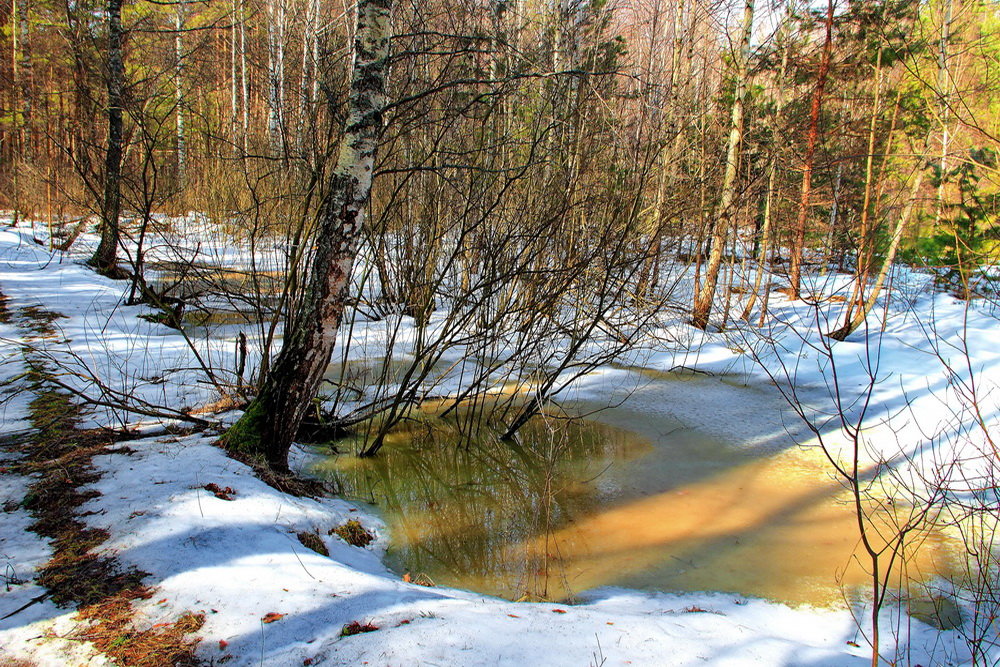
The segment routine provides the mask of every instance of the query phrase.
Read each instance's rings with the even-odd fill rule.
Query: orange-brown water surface
[[[793,446],[765,452],[741,449],[663,415],[651,415],[619,408],[586,421],[540,417],[526,427],[514,443],[499,441],[487,427],[471,439],[460,434],[457,422],[426,417],[394,431],[377,458],[359,459],[348,453],[326,458],[319,469],[339,482],[346,496],[374,503],[391,529],[390,566],[412,578],[517,599],[571,599],[575,594],[604,585],[667,591],[715,590],[768,598],[793,604],[835,605],[868,583],[867,564],[859,551],[858,524],[850,498],[818,450]],[[910,574],[918,579],[948,566],[950,542],[930,530],[918,538],[921,547],[908,555]],[[912,511],[900,504],[893,512],[873,512],[870,528],[888,535]]]

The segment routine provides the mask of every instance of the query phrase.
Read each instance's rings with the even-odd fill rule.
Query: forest
[[[7,569],[0,609],[0,664],[87,664],[97,653],[117,664],[359,664],[532,664],[725,664],[1000,664],[999,455],[996,448],[1000,223],[1000,5],[990,0],[409,0],[12,0],[0,7],[0,401],[0,467],[6,523],[32,540],[0,542]],[[533,629],[516,650],[487,640],[523,616],[552,629]],[[677,630],[665,633],[645,616],[670,612]],[[248,602],[238,566],[260,583]],[[75,630],[47,627],[75,609]],[[63,643],[35,645],[32,636],[55,633]],[[264,553],[278,559],[272,567],[244,562]],[[748,644],[735,641],[734,627],[751,628]]]

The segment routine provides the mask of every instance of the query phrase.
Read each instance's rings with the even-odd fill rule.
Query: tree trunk
[[[712,245],[704,281],[698,289],[692,312],[692,325],[702,329],[706,328],[714,299],[720,269],[733,213],[739,162],[739,150],[743,135],[743,122],[744,100],[746,93],[751,32],[754,10],[754,0],[746,0],[742,27],[742,34],[736,59],[736,87],[731,114],[731,121],[722,191],[713,226]]]
[[[935,229],[941,223],[946,195],[945,191],[950,139],[949,125],[951,82],[951,74],[949,70],[949,42],[951,38],[952,6],[952,0],[945,0],[941,24],[941,31],[939,43],[937,82],[937,92],[940,99],[940,116],[941,130],[940,141],[939,178],[935,207]]]
[[[30,158],[33,152],[31,124],[33,93],[32,78],[32,58],[30,42],[30,15],[31,9],[30,0],[16,0],[12,12],[12,38],[13,46],[12,71],[14,86],[12,97],[16,99],[15,124],[20,131],[18,136],[19,148],[22,157]]]
[[[315,396],[330,359],[344,311],[351,272],[369,199],[375,155],[386,97],[391,0],[360,0],[357,7],[358,25],[354,43],[355,58],[352,76],[349,110],[339,157],[317,215],[316,251],[308,286],[300,308],[290,322],[279,354],[262,384],[262,388],[243,416],[222,438],[227,447],[247,454],[263,456],[273,469],[286,470],[288,450]]]
[[[914,179],[904,208],[901,212],[894,228],[890,244],[870,293],[864,303],[852,316],[849,311],[846,316],[844,324],[838,329],[829,334],[831,339],[843,341],[861,325],[873,308],[897,253],[905,229],[911,215],[925,175],[925,170],[921,168]]]
[[[266,5],[268,20],[267,32],[268,48],[268,135],[272,154],[286,157],[285,90],[285,54],[286,0],[268,0]]]
[[[183,3],[178,3],[176,7],[175,20],[175,69],[174,73],[176,128],[177,174],[177,186],[182,189],[185,181],[187,161],[183,87],[182,83],[184,51],[183,34],[185,21]]]
[[[824,91],[830,66],[832,46],[832,29],[834,8],[833,0],[828,0],[827,16],[824,43],[810,110],[810,122],[808,131],[806,152],[804,157],[803,176],[797,220],[793,232],[793,240],[791,252],[789,277],[790,283],[790,296],[793,300],[800,298],[801,284],[801,267],[804,248],[806,227],[810,208],[811,182],[814,159],[819,131],[819,123]]]
[[[881,94],[882,54],[881,49],[877,55],[875,70],[875,88],[873,106],[869,127],[865,168],[865,178],[857,244],[855,273],[856,278],[851,297],[847,300],[846,321],[851,322],[853,308],[863,302],[864,286],[870,276],[872,259],[875,251],[877,227],[871,221],[877,217],[874,212],[873,192],[875,188],[874,155],[878,125],[881,114]]]
[[[770,251],[770,243],[773,215],[773,207],[777,189],[776,180],[777,171],[776,166],[776,158],[772,155],[768,163],[768,182],[764,205],[763,222],[760,230],[758,251],[756,256],[757,264],[754,282],[749,291],[748,299],[741,316],[742,320],[749,322],[762,285],[767,263],[767,258]]]
[[[249,87],[247,61],[246,28],[246,10],[244,0],[239,0],[239,16],[238,20],[239,38],[241,109],[241,147],[244,154],[248,153],[248,139],[250,123],[249,112]]]
[[[108,124],[108,136],[105,160],[104,185],[100,224],[101,238],[97,249],[88,262],[99,271],[111,274],[115,273],[120,232],[119,225],[121,202],[121,165],[123,154],[123,92],[124,88],[123,33],[121,18],[123,0],[108,0],[108,58],[107,62]]]

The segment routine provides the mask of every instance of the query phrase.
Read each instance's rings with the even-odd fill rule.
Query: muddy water
[[[742,449],[666,415],[615,409],[600,414],[601,421],[542,418],[528,426],[514,445],[497,441],[486,427],[472,440],[462,435],[458,422],[430,418],[414,422],[392,434],[378,458],[361,460],[348,454],[328,458],[320,467],[336,479],[348,495],[376,504],[391,529],[390,566],[414,578],[516,599],[566,599],[591,588],[610,585],[665,591],[715,590],[762,597],[795,604],[836,605],[868,583],[860,556],[857,525],[849,498],[818,452],[792,447],[771,451]],[[929,534],[909,565],[915,577],[947,568],[950,543],[941,535]],[[898,517],[883,515],[876,521],[880,530],[890,529]]]

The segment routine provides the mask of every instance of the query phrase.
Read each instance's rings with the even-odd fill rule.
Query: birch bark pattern
[[[358,23],[354,41],[354,57],[348,115],[336,167],[329,178],[327,190],[317,213],[316,252],[302,305],[288,326],[281,350],[264,380],[260,391],[243,416],[222,438],[227,447],[247,454],[263,456],[273,469],[287,470],[287,453],[305,415],[317,394],[324,373],[329,363],[344,312],[351,272],[370,194],[374,161],[386,98],[391,0],[360,0],[357,7]]]
[[[185,28],[184,3],[177,3],[175,18],[175,67],[174,76],[176,116],[177,179],[179,188],[185,184],[187,162],[184,105],[183,79],[184,55],[183,33]]]

